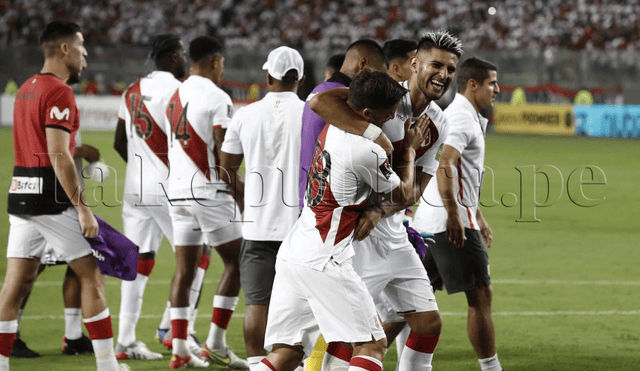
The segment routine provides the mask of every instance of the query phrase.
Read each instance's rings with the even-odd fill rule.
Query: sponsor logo
[[[381,164],[379,168],[381,172],[386,179],[389,179],[391,176],[393,172],[389,163],[388,159],[385,159],[385,162]]]
[[[9,193],[18,194],[42,194],[42,186],[43,182],[41,177],[13,177],[11,183]]]
[[[92,249],[92,252],[95,258],[100,261],[102,262],[105,261],[105,257],[98,251],[94,249]]]
[[[70,115],[70,110],[68,107],[61,111],[60,110],[57,106],[53,106],[50,111],[50,119],[54,119],[54,117],[58,120],[68,120]]]

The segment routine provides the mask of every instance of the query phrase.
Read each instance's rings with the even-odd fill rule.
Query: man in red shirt
[[[14,170],[8,200],[10,228],[7,250],[7,271],[0,294],[0,371],[9,370],[9,357],[13,341],[16,335],[18,311],[24,295],[30,288],[36,276],[44,245],[43,241],[52,246],[57,256],[66,262],[80,279],[83,319],[88,330],[95,353],[98,371],[129,370],[127,365],[118,365],[113,348],[111,320],[104,293],[104,288],[97,265],[86,237],[95,237],[98,233],[98,223],[88,206],[76,172],[73,154],[75,147],[75,135],[79,127],[78,110],[72,90],[68,85],[78,81],[82,71],[86,66],[84,41],[79,25],[70,22],[54,21],[45,26],[39,39],[46,58],[41,73],[28,79],[17,92],[14,113]]]

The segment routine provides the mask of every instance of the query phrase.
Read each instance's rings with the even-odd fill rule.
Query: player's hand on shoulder
[[[88,238],[92,238],[98,235],[99,228],[98,223],[93,213],[86,207],[81,207],[78,211],[79,222],[83,236]]]
[[[425,115],[421,115],[413,126],[410,125],[410,119],[405,125],[406,131],[405,129],[404,148],[410,148],[414,150],[418,149],[424,140],[427,128],[431,121],[429,117]]]
[[[368,237],[375,227],[383,215],[383,210],[379,206],[375,205],[366,208],[360,215],[357,221],[356,226],[354,230],[354,240],[360,241]]]

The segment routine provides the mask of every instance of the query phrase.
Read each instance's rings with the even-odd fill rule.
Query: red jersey
[[[79,115],[73,91],[64,81],[52,74],[39,74],[29,78],[19,89],[15,99],[13,132],[14,144],[14,170],[8,200],[8,213],[13,214],[39,215],[60,213],[72,205],[56,177],[48,153],[45,128],[49,127],[64,130],[70,133],[70,152],[74,154],[76,133],[79,127]]]

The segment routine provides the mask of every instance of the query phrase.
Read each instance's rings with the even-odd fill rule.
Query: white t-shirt
[[[452,147],[462,154],[456,166],[457,173],[463,175],[457,177],[453,183],[454,189],[461,217],[465,227],[478,230],[479,228],[476,216],[478,199],[484,173],[485,135],[488,120],[480,115],[466,97],[458,93],[452,102],[444,112],[449,121],[449,133],[444,144]],[[439,193],[435,177],[428,185],[414,219],[414,225],[422,231],[433,233],[446,232],[447,213]]]
[[[229,125],[233,111],[231,98],[209,79],[196,75],[191,75],[176,91],[166,109],[170,124],[171,132],[169,139],[169,159],[171,164],[168,182],[169,186],[168,196],[170,200],[208,200],[215,199],[218,190],[227,191],[228,187],[218,176],[219,160],[216,153],[214,138],[214,128],[226,129]]]
[[[297,190],[298,186],[299,156],[300,151],[302,116],[304,104],[293,92],[268,93],[262,100],[237,110],[225,135],[222,151],[232,154],[244,154],[245,163],[244,220],[242,231],[244,239],[261,241],[282,241],[297,219],[299,214]]]
[[[448,128],[447,119],[438,105],[433,101],[430,102],[422,113],[416,117],[412,117],[412,105],[409,92],[407,92],[398,107],[395,117],[387,122],[383,126],[383,130],[392,143],[400,141],[404,139],[404,123],[410,117],[414,122],[425,113],[430,118],[432,122],[429,127],[424,141],[416,152],[416,167],[426,174],[434,176],[438,166],[437,154],[441,146],[447,136]],[[372,236],[385,240],[400,242],[407,239],[406,229],[403,225],[404,211],[399,211],[381,219],[371,233]],[[404,81],[401,85],[408,89],[408,83]],[[394,246],[402,246],[402,244],[394,244]],[[430,183],[434,182],[433,178]]]
[[[321,271],[330,258],[340,264],[353,256],[354,252],[351,241],[359,214],[365,208],[371,192],[388,193],[395,189],[400,183],[399,177],[392,171],[385,152],[380,146],[365,138],[347,133],[328,124],[320,134],[310,170],[311,174],[305,197],[305,204],[301,215],[283,242],[278,254],[278,258],[292,263]]]
[[[167,129],[168,125],[165,111],[170,98],[180,85],[180,81],[175,78],[170,72],[162,71],[154,71],[140,79],[128,87],[121,98],[118,117],[125,122],[128,155],[125,184],[125,194],[133,194],[141,196],[141,203],[150,205],[157,204],[157,198],[160,194],[164,198],[168,168],[167,145]]]

